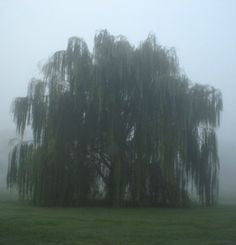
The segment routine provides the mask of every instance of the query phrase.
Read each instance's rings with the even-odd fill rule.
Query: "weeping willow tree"
[[[95,35],[93,52],[91,53],[83,39],[73,37],[69,39],[67,49],[55,53],[44,66],[42,80],[32,79],[29,84],[27,96],[15,99],[13,103],[13,113],[15,122],[22,141],[14,146],[10,154],[7,181],[9,187],[17,186],[21,200],[31,200],[35,205],[84,205],[101,201],[114,206],[121,206],[127,203],[140,206],[149,205],[186,205],[192,190],[196,193],[203,205],[212,205],[217,201],[219,164],[215,129],[219,126],[222,107],[221,93],[213,87],[196,84],[192,84],[186,76],[180,72],[178,61],[174,50],[165,48],[157,44],[155,36],[151,35],[137,47],[132,47],[124,36],[114,37],[106,31],[101,31]],[[32,129],[33,141],[24,142],[24,131],[29,125]]]

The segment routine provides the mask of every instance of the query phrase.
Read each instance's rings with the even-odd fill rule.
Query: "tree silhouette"
[[[157,44],[155,36],[149,35],[147,39],[135,48],[122,36],[114,37],[105,30],[97,33],[94,40],[94,51],[90,53],[85,42],[77,37],[70,38],[66,50],[56,52],[43,67],[44,80],[31,79],[26,97],[16,98],[13,104],[13,113],[17,128],[23,140],[11,150],[7,180],[9,188],[15,185],[19,188],[20,199],[32,200],[35,205],[84,205],[101,201],[114,206],[129,204],[141,206],[150,205],[168,205],[177,206],[186,204],[192,187],[203,204],[212,205],[216,202],[218,191],[218,174],[219,164],[215,129],[220,123],[220,113],[222,109],[222,94],[213,87],[196,84],[192,84],[186,76],[180,72],[178,61],[174,50],[165,48]],[[26,126],[32,126],[33,142],[24,142],[23,137]]]

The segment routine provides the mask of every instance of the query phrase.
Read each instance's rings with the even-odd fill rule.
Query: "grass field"
[[[133,208],[123,209],[101,208],[36,208],[20,204],[15,201],[0,201],[0,245],[6,245],[17,244],[21,245],[56,244],[54,245],[99,244],[103,245],[110,244],[143,244],[204,245],[210,244],[213,245],[223,245],[236,244],[236,206],[227,206],[215,208],[162,209],[145,209]]]

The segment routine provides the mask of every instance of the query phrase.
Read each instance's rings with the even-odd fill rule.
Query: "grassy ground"
[[[162,209],[122,209],[100,208],[37,208],[21,205],[15,201],[8,202],[0,201],[0,245],[6,245],[17,244],[21,245],[56,244],[54,245],[99,244],[103,245],[110,244],[145,244],[202,245],[212,244],[213,245],[223,245],[236,244],[236,206],[214,208]]]

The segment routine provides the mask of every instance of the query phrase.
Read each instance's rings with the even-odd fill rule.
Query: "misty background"
[[[40,77],[40,66],[47,61],[48,57],[55,52],[66,48],[68,37],[77,36],[84,38],[91,51],[93,46],[93,38],[97,30],[106,29],[113,35],[121,34],[127,37],[130,42],[136,46],[145,39],[150,32],[156,34],[159,44],[175,48],[179,59],[180,67],[192,82],[211,85],[221,90],[223,95],[224,107],[220,128],[218,130],[218,138],[219,152],[221,164],[220,169],[220,199],[236,200],[236,182],[235,178],[236,168],[236,86],[236,32],[235,28],[236,18],[236,0],[200,0],[196,1],[182,0],[144,0],[131,0],[127,1],[121,0],[90,0],[84,1],[74,0],[43,0],[39,1],[25,0],[0,0],[0,130],[0,189],[5,189],[5,180],[7,169],[7,161],[9,148],[8,142],[15,134],[15,128],[10,111],[11,103],[16,96],[25,96],[29,80],[33,77]]]

